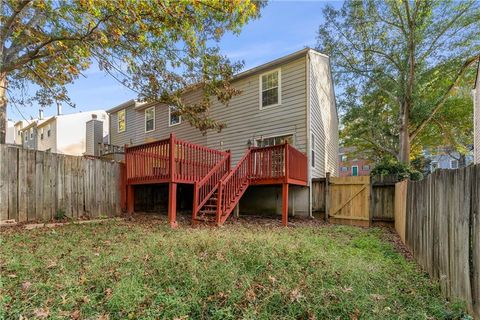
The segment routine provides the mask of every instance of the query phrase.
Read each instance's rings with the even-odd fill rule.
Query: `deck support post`
[[[169,190],[168,211],[168,220],[169,222],[171,227],[173,228],[177,227],[176,214],[176,205],[177,199],[176,201],[177,191],[177,183],[170,182],[169,185]]]
[[[239,203],[241,202],[238,202],[234,209],[234,217],[238,219],[240,214],[239,207]]]
[[[127,214],[130,218],[133,214],[134,210],[134,189],[133,185],[129,184],[128,186],[127,184],[127,193],[126,197],[127,207]]]
[[[288,190],[289,186],[288,183],[283,183],[282,186],[282,224],[283,226],[287,226],[288,224]]]

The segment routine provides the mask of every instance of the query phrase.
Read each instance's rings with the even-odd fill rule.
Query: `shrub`
[[[54,216],[54,220],[63,220],[67,218],[65,211],[62,209],[58,209],[55,214]]]
[[[404,163],[402,163],[396,160],[390,159],[383,159],[376,164],[374,168],[371,172],[371,176],[375,176],[396,175],[399,181],[407,179],[414,180],[419,180],[423,178],[423,174],[412,167]]]

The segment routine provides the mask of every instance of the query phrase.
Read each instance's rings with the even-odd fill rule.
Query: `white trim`
[[[150,132],[155,131],[155,108],[153,105],[152,107],[146,108],[144,111],[144,127],[145,133],[149,133]],[[151,111],[149,110],[153,110],[153,128],[151,130],[147,130],[147,111]]]
[[[171,123],[171,110],[175,108],[175,106],[169,106],[168,108],[169,112],[168,115],[168,119],[169,127],[174,127],[172,126],[180,125],[182,121],[182,118],[180,114],[179,117],[179,122],[174,124]]]
[[[116,112],[117,116],[117,133],[122,133],[126,131],[126,110],[125,108],[120,110],[119,110]],[[119,118],[119,114],[120,112],[124,112],[124,128],[125,129],[121,130],[120,129],[119,122],[120,124]]]
[[[311,165],[311,158],[310,160],[311,152],[311,144],[309,140],[314,133],[312,129],[311,104],[311,67],[311,61],[310,50],[308,50],[305,58],[306,62],[306,99],[306,119],[307,133],[306,135],[307,143],[306,147],[307,151],[307,161],[309,165],[307,165],[308,201],[308,209],[310,218],[313,218],[313,192],[312,187],[313,169]]]
[[[282,91],[281,78],[282,80],[281,73],[281,68],[277,68],[277,69],[270,70],[259,75],[259,110],[261,110],[276,107],[281,105],[282,103]],[[262,106],[262,92],[263,94],[262,85],[262,78],[265,74],[266,75],[277,72],[278,72],[278,84],[277,88],[278,92],[278,102],[275,104],[270,105],[266,106]]]

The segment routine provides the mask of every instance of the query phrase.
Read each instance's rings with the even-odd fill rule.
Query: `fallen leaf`
[[[341,290],[346,293],[348,292],[352,292],[354,290],[350,287],[342,287]]]
[[[22,288],[24,291],[28,290],[31,286],[32,285],[31,282],[27,281],[26,281],[22,283]]]
[[[9,274],[8,277],[11,278],[16,278],[17,277],[16,274]]]
[[[34,315],[39,318],[47,318],[49,315],[49,309],[47,308],[38,308],[34,310]]]
[[[303,296],[298,288],[297,288],[293,290],[292,291],[290,294],[290,299],[292,302],[296,302],[300,301],[303,297]]]
[[[76,311],[72,311],[70,314],[71,319],[77,320],[80,319],[81,315],[80,311],[79,310],[75,310]]]
[[[50,260],[49,264],[47,266],[48,269],[53,268],[57,266],[57,263],[55,262],[56,261]]]
[[[269,281],[273,284],[276,283],[277,279],[274,277],[270,275],[268,277]]]
[[[112,290],[111,288],[107,288],[106,290],[105,288],[105,294],[107,299],[111,298],[112,294]]]
[[[351,314],[350,317],[351,320],[358,320],[359,312],[359,310],[357,309],[355,309],[354,314]]]

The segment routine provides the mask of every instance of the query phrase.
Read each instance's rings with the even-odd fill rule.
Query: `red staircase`
[[[287,144],[274,146],[248,149],[232,171],[228,172],[229,165],[224,167],[223,163],[230,162],[229,157],[221,162],[203,179],[195,187],[195,197],[193,215],[194,224],[200,221],[221,225],[225,222],[247,189],[249,185],[281,184],[286,185],[290,184],[307,185],[307,158],[304,154]]]
[[[281,184],[283,188],[282,220],[286,225],[288,202],[288,184],[307,185],[307,158],[304,154],[287,144],[267,147],[250,148],[231,171],[231,153],[218,151],[177,139],[172,133],[170,138],[163,140],[132,147],[125,147],[126,176],[125,181],[127,196],[127,209],[129,213],[133,213],[134,194],[133,187],[139,184],[146,184],[169,183],[169,191],[168,218],[171,225],[176,227],[176,199],[177,183],[194,183],[194,194],[192,220],[194,224],[201,222],[219,225],[224,223],[236,206],[247,189],[249,185]]]

